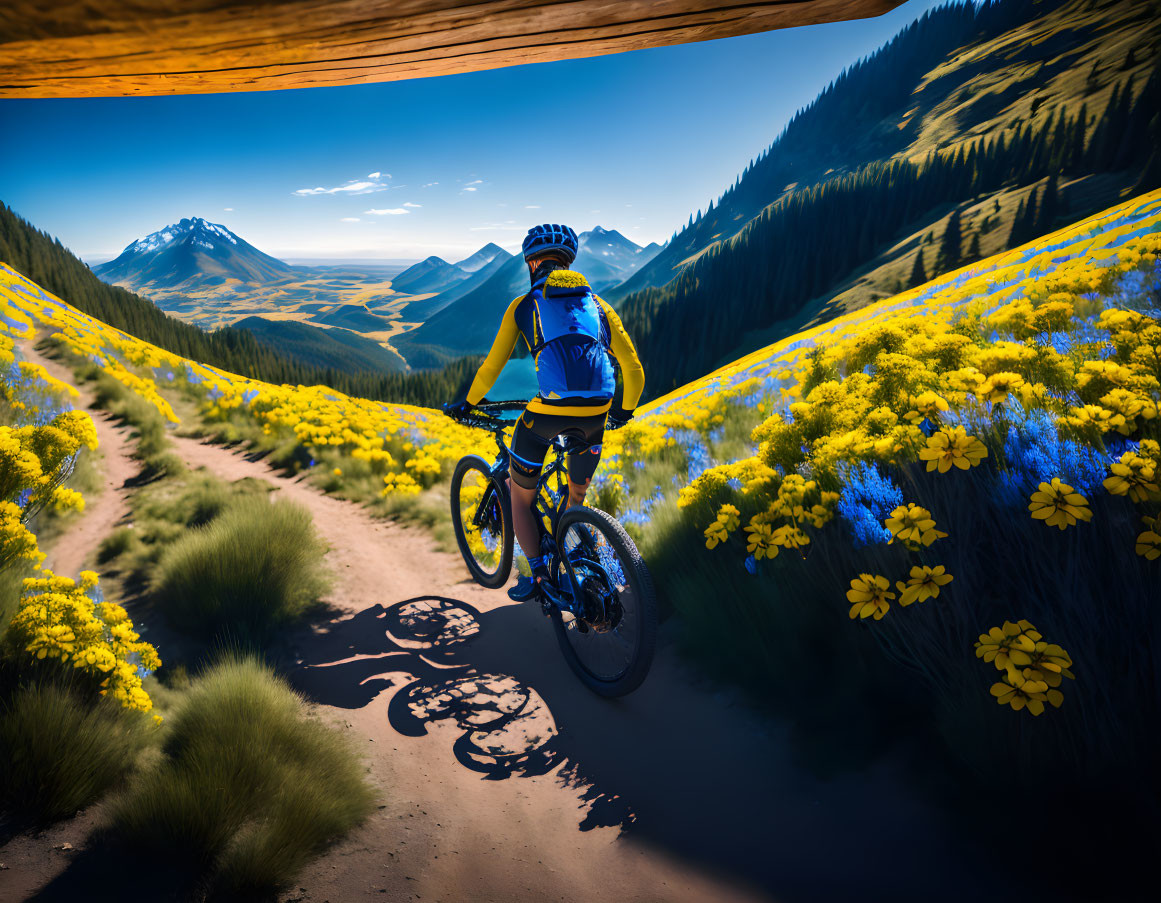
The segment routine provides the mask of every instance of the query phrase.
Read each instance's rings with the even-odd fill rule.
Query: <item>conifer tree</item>
[[[961,242],[962,236],[959,211],[955,209],[949,218],[941,242],[939,251],[936,259],[935,270],[937,274],[949,271],[959,266],[962,254]]]
[[[928,281],[923,258],[923,251],[921,247],[915,258],[908,282],[908,287],[914,287]]]
[[[963,262],[968,263],[979,261],[982,257],[980,246],[979,232],[974,232],[972,238],[967,254]]]

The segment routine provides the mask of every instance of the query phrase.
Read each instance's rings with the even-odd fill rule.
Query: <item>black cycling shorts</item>
[[[569,454],[567,463],[569,480],[585,486],[591,479],[600,459],[602,437],[608,413],[582,416],[547,414],[524,410],[513,432],[511,442],[511,477],[517,485],[529,489],[535,488],[541,473],[547,452],[554,438],[561,434],[582,438],[590,447],[585,451]]]

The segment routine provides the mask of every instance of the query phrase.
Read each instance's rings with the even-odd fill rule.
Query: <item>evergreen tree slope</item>
[[[704,212],[699,210],[656,258],[606,295],[614,303],[644,288],[663,286],[707,250],[732,237],[770,204],[790,193],[877,161],[923,159],[932,151],[957,151],[979,138],[1043,126],[1059,104],[1073,111],[1087,102],[1090,117],[1104,109],[1118,80],[1136,73],[1138,86],[1148,77],[1150,61],[1161,51],[1158,5],[1152,0],[992,0],[979,5],[959,0],[925,13],[875,53],[849,67],[788,123],[782,132]]]
[[[698,376],[717,365],[806,325],[808,313],[819,321],[903,288],[921,274],[931,278],[963,264],[971,254],[989,254],[1042,235],[1056,226],[1115,203],[1124,192],[1149,190],[1157,179],[1158,112],[1161,108],[1161,73],[1138,66],[1090,64],[1088,54],[1104,40],[1123,50],[1127,40],[1154,67],[1161,41],[1161,20],[1141,19],[1138,4],[1021,0],[998,8],[945,7],[929,17],[970,15],[986,23],[1002,9],[1004,25],[1019,11],[1024,18],[987,43],[1008,46],[1012,53],[1032,53],[1016,36],[1053,45],[1043,54],[1068,61],[1050,84],[1073,91],[1040,104],[1022,95],[1017,107],[1038,112],[1006,130],[995,110],[986,111],[992,126],[975,135],[969,121],[957,139],[924,154],[913,154],[925,132],[913,122],[904,151],[785,191],[729,239],[718,239],[691,258],[665,286],[637,290],[620,301],[622,317],[651,375],[646,394],[657,395]],[[943,84],[931,106],[946,123],[948,105],[970,106],[971,97],[958,95],[942,76],[929,82]],[[978,60],[979,39],[950,58]],[[861,283],[857,299],[835,297]]]

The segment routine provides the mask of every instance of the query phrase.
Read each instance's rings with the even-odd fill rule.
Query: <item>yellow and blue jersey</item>
[[[529,402],[528,411],[583,416],[608,412],[615,387],[610,353],[621,367],[624,386],[622,404],[627,412],[635,409],[644,386],[644,373],[634,347],[617,314],[605,301],[594,294],[582,274],[559,268],[533,286],[530,292],[513,300],[506,311],[489,354],[478,371],[466,398],[469,403],[478,404],[494,383],[522,337],[535,362],[540,394]]]

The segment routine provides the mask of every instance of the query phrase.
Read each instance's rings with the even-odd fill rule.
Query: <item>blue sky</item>
[[[530,65],[457,76],[335,88],[170,97],[21,100],[0,100],[0,200],[89,260],[109,259],[134,240],[189,215],[223,224],[263,250],[281,257],[421,258],[433,253],[457,260],[490,240],[513,250],[533,222],[567,222],[580,232],[602,224],[642,243],[664,240],[733,181],[746,164],[775,138],[795,110],[809,103],[845,66],[872,51],[940,0],[911,0],[885,16],[565,62]]]

